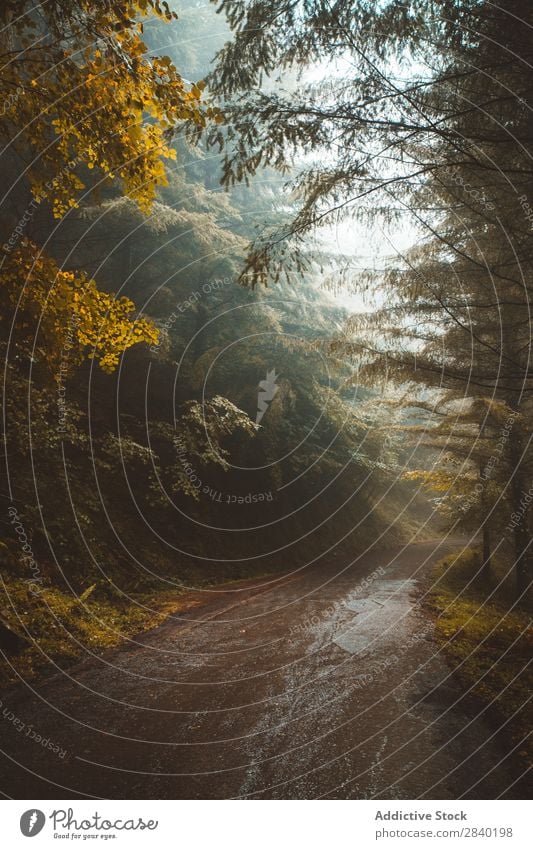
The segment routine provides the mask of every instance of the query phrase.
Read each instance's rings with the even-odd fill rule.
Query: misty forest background
[[[43,673],[49,662],[65,667],[86,651],[104,648],[159,621],[190,587],[300,569],[313,561],[331,569],[368,548],[449,534],[466,540],[463,554],[441,563],[422,591],[450,663],[479,700],[520,728],[526,683],[520,674],[530,650],[531,508],[533,497],[530,297],[533,287],[533,11],[528,3],[421,0],[410,2],[232,0],[216,5],[190,0],[168,5],[149,0],[51,0],[43,5],[7,0],[0,10],[1,321],[4,392],[0,634],[6,679]],[[277,390],[259,427],[256,423],[259,382],[274,370]]]

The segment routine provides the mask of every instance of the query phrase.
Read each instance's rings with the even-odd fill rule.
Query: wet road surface
[[[285,578],[244,583],[206,594],[207,602],[124,645],[35,687],[34,696],[21,686],[2,696],[4,704],[25,726],[18,732],[13,721],[0,723],[0,745],[5,754],[2,789],[7,796],[26,799],[95,798],[389,798],[522,798],[523,784],[518,766],[491,727],[468,711],[433,638],[432,621],[419,602],[419,582],[433,563],[451,550],[445,543],[423,542],[390,552],[369,552],[344,569],[332,564]]]

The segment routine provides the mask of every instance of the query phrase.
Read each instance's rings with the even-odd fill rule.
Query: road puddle
[[[357,615],[345,625],[342,632],[334,637],[333,642],[342,649],[352,654],[374,653],[385,649],[390,644],[396,644],[411,632],[410,614],[413,609],[412,591],[416,585],[416,580],[404,580],[386,579],[373,582],[370,594],[363,598],[347,598],[346,607]]]

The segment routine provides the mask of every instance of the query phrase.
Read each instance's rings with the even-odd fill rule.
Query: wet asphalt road
[[[108,798],[384,798],[393,799],[522,798],[526,792],[518,764],[484,718],[473,718],[433,640],[431,617],[418,603],[419,581],[431,564],[451,550],[443,543],[423,542],[392,552],[370,552],[343,570],[337,563],[281,579],[249,582],[202,595],[203,603],[131,642],[39,685],[34,696],[19,687],[2,696],[3,702],[25,725],[19,733],[12,721],[0,723],[0,746],[4,752],[2,790],[6,796],[23,799]],[[63,758],[25,734],[28,726],[65,752]]]

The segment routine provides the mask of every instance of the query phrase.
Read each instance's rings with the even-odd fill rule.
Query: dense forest
[[[267,290],[237,285],[248,245],[260,228],[289,220],[293,209],[282,189],[286,181],[271,167],[254,180],[253,191],[221,188],[221,159],[197,128],[225,127],[215,107],[201,102],[202,86],[183,92],[192,115],[179,115],[166,154],[171,162],[163,176],[152,148],[153,121],[142,117],[133,101],[120,111],[114,135],[104,125],[95,140],[84,131],[85,112],[78,117],[75,139],[67,136],[53,163],[34,161],[28,133],[2,158],[3,184],[9,186],[12,173],[21,174],[5,196],[3,217],[4,271],[13,282],[4,288],[3,340],[6,369],[6,505],[14,504],[24,526],[43,587],[107,597],[131,593],[298,568],[349,536],[359,551],[375,538],[401,539],[409,520],[394,522],[402,497],[415,498],[416,488],[395,480],[386,467],[394,462],[394,438],[372,424],[365,408],[373,391],[352,386],[349,363],[324,352],[333,327],[340,333],[349,313],[328,291],[317,265],[302,273],[298,285],[281,284]],[[154,17],[144,25],[143,48],[151,58],[163,49],[183,77],[200,81],[209,75],[211,58],[228,37],[228,26],[212,36],[214,9],[185,3],[176,22]],[[20,542],[11,531],[3,549],[5,565],[24,589],[33,572],[20,573]],[[273,372],[278,380],[268,415],[256,426],[259,382]],[[107,163],[114,154],[136,172],[118,180],[88,160],[98,154]],[[126,44],[115,45],[120,52],[140,43],[133,24]],[[19,109],[15,100],[4,116],[6,132]],[[125,115],[143,126],[131,141]],[[95,13],[94,23],[106,38],[109,21]],[[63,8],[56,27],[73,27]],[[38,62],[57,62],[55,47]],[[72,120],[72,104],[65,104],[65,121]],[[52,26],[52,21],[35,19],[35,27]],[[316,262],[331,263],[325,248]],[[117,138],[126,149],[108,151]],[[137,159],[147,173],[137,175]],[[21,268],[29,271],[21,286]]]
[[[3,366],[3,454],[0,627],[3,678],[11,683],[46,675],[158,624],[191,591],[319,567],[326,575],[376,545],[382,551],[435,537],[462,541],[461,554],[440,561],[419,588],[447,657],[475,704],[493,704],[494,722],[511,722],[510,738],[522,747],[532,579],[533,428],[530,297],[533,293],[533,8],[524,0],[507,0],[499,5],[471,0],[341,0],[337,2],[158,0],[3,0],[0,11],[1,344]]]

